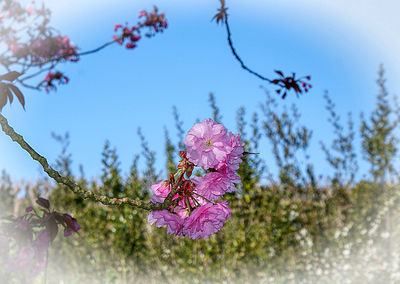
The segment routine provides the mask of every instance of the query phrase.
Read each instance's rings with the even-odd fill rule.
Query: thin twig
[[[50,59],[46,61],[39,64],[31,64],[30,68],[31,67],[40,67],[40,70],[32,74],[18,80],[19,83],[24,86],[33,89],[39,89],[36,87],[32,87],[23,83],[23,82],[36,76],[46,71],[48,71],[52,69],[66,57],[67,56],[63,55],[56,58]],[[112,40],[94,49],[86,51],[79,53],[76,54],[77,57],[92,54],[97,52],[116,42],[115,40]],[[51,63],[51,65],[45,68],[43,68],[43,66],[48,64]],[[23,71],[22,74],[25,74],[26,71]]]
[[[42,73],[50,70],[54,68],[55,66],[54,62],[53,64],[48,67],[44,68],[42,68],[38,71],[32,74],[20,79],[20,81],[24,81],[31,78],[36,76]]]
[[[231,35],[230,27],[228,21],[228,15],[229,14],[225,13],[224,21],[227,33],[227,37],[228,43],[234,56],[239,63],[240,63],[242,68],[252,74],[256,76],[262,80],[272,83],[272,80],[269,79],[252,70],[245,65],[243,61],[237,53],[233,45]]]
[[[112,44],[116,42],[116,40],[111,40],[113,41],[110,41],[104,44],[97,48],[87,51],[79,53],[76,55],[81,56],[86,55],[98,52],[99,51]]]

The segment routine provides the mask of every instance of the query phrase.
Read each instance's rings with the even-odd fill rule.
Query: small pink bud
[[[136,44],[132,43],[127,43],[126,46],[126,48],[131,49],[135,48],[136,46]]]
[[[30,5],[28,5],[27,8],[27,12],[30,16],[31,15],[34,13],[34,10],[32,6]]]
[[[139,40],[140,40],[141,36],[137,35],[136,36],[132,36],[130,37],[131,41],[135,42]]]
[[[121,28],[122,28],[122,25],[120,24],[115,24],[114,31],[116,31]]]
[[[118,37],[114,35],[113,38],[113,39],[121,45],[123,44],[123,41]]]
[[[144,10],[140,10],[139,13],[139,18],[142,17],[146,16],[147,14],[148,13]]]

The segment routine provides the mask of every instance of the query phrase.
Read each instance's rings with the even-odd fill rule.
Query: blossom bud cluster
[[[55,84],[56,80],[59,84],[66,84],[69,82],[69,78],[59,71],[53,72],[49,71],[51,72],[48,72],[42,81],[40,85],[44,85],[44,89],[47,93],[51,90],[55,90],[56,88]]]
[[[220,230],[225,222],[231,215],[227,201],[217,201],[226,193],[238,190],[235,185],[241,183],[240,177],[236,173],[242,160],[244,143],[240,142],[240,134],[235,135],[230,132],[222,125],[210,119],[205,119],[200,123],[196,123],[189,131],[184,141],[186,148],[186,152],[180,152],[181,161],[178,166],[178,172],[167,181],[163,181],[151,186],[153,194],[151,201],[155,203],[162,203],[170,194],[172,198],[172,204],[168,209],[151,211],[148,217],[149,224],[154,224],[158,227],[167,226],[167,233],[179,236],[185,236],[193,239],[206,238]],[[190,179],[194,166],[201,168],[206,172],[203,176],[196,176]],[[187,180],[183,174],[186,173]],[[179,176],[177,180],[174,176]]]
[[[0,6],[0,23],[5,24],[12,22],[13,24],[20,23],[26,21],[29,16],[40,16],[44,15],[46,11],[43,9],[35,9],[32,4],[28,4],[25,9],[19,2],[11,0],[1,1]]]
[[[114,30],[116,32],[121,30],[123,32],[119,35],[114,35],[113,39],[121,45],[125,43],[125,47],[129,49],[133,49],[137,46],[137,42],[141,39],[141,28],[147,28],[148,30],[145,34],[146,37],[151,37],[160,32],[162,33],[167,27],[167,21],[164,13],[158,13],[158,8],[155,6],[153,12],[148,12],[144,10],[139,11],[139,19],[144,18],[134,26],[129,27],[127,23],[125,26],[120,24],[116,24]]]
[[[57,36],[48,35],[48,36],[32,39],[32,41],[27,43],[19,44],[14,40],[8,41],[8,48],[16,58],[22,58],[26,60],[30,60],[30,64],[38,65],[42,65],[51,61],[63,61],[61,60],[76,62],[80,59],[77,52],[77,48],[69,39],[69,37],[57,35]]]

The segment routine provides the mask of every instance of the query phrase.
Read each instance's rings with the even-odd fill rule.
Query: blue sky
[[[53,11],[52,25],[66,35],[84,51],[98,46],[111,39],[114,23],[137,22],[137,11],[143,9],[151,10],[153,3],[166,13],[170,25],[165,33],[139,42],[138,48],[130,51],[115,45],[96,54],[83,57],[80,62],[58,67],[69,75],[70,83],[59,87],[57,92],[48,93],[23,90],[27,101],[25,112],[17,103],[5,107],[3,111],[9,122],[36,150],[54,162],[61,148],[51,137],[51,132],[62,134],[69,131],[71,139],[70,150],[73,156],[73,170],[77,173],[79,164],[83,165],[87,177],[99,176],[101,172],[101,152],[106,138],[117,148],[123,173],[127,173],[135,154],[141,151],[137,128],[141,127],[151,149],[157,152],[157,167],[162,170],[164,163],[164,126],[168,128],[173,139],[176,133],[171,108],[176,105],[187,131],[197,119],[210,117],[211,111],[208,105],[208,94],[213,91],[223,116],[223,123],[234,132],[236,111],[241,106],[246,106],[248,119],[265,97],[260,85],[271,87],[241,69],[231,54],[226,41],[225,29],[210,21],[219,5],[219,1],[152,1],[58,0],[44,2]],[[292,94],[279,104],[296,103],[302,115],[302,122],[314,130],[313,141],[309,152],[320,174],[330,171],[318,144],[320,140],[330,141],[331,134],[322,97],[324,90],[328,90],[343,118],[349,111],[353,112],[357,127],[360,110],[367,112],[373,108],[377,88],[375,82],[378,64],[385,63],[388,90],[392,95],[399,90],[400,60],[400,20],[396,14],[400,9],[399,1],[348,0],[324,1],[320,0],[242,1],[227,1],[234,44],[238,52],[249,67],[267,76],[273,76],[274,69],[306,75],[311,74],[313,87],[310,93],[298,99]],[[13,179],[34,179],[43,175],[39,165],[6,136],[0,133],[0,169],[6,169]],[[267,161],[272,157],[267,146],[260,150]]]

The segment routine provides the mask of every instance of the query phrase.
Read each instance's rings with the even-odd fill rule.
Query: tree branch
[[[78,52],[78,56],[81,56],[90,54],[95,53],[114,43],[116,42],[116,40],[112,40],[112,41],[107,42],[104,44],[94,49],[79,53]]]
[[[66,186],[74,193],[85,199],[89,199],[110,206],[118,206],[127,205],[140,208],[147,210],[160,210],[167,209],[172,203],[172,196],[168,196],[164,202],[165,203],[159,203],[145,202],[141,200],[137,200],[128,198],[111,198],[105,195],[99,195],[83,188],[66,177],[62,176],[59,172],[53,169],[48,163],[47,159],[35,151],[24,139],[20,134],[16,133],[14,129],[9,125],[7,120],[4,116],[0,114],[0,122],[3,132],[7,135],[32,157],[32,159],[40,163],[47,175],[52,178],[58,183]],[[174,193],[174,190],[170,191]]]
[[[243,61],[237,53],[233,45],[230,28],[228,21],[228,15],[225,11],[224,19],[224,23],[226,28],[227,33],[227,37],[228,43],[234,56],[239,63],[240,63],[242,68],[250,73],[254,75],[262,80],[272,83],[272,80],[269,79],[252,70],[245,65]]]
[[[305,82],[304,79],[310,80],[312,78],[309,76],[305,76],[295,79],[295,73],[291,73],[293,75],[285,76],[283,72],[279,70],[273,70],[280,76],[276,79],[270,79],[254,71],[245,65],[244,61],[241,58],[236,51],[232,41],[232,37],[228,19],[227,7],[225,7],[225,0],[220,0],[221,5],[217,13],[213,18],[218,23],[222,22],[225,26],[227,34],[227,41],[232,53],[243,69],[260,79],[274,85],[278,87],[275,91],[276,93],[281,95],[282,99],[286,98],[287,91],[294,90],[297,96],[303,92],[307,92],[313,86],[310,84]]]

